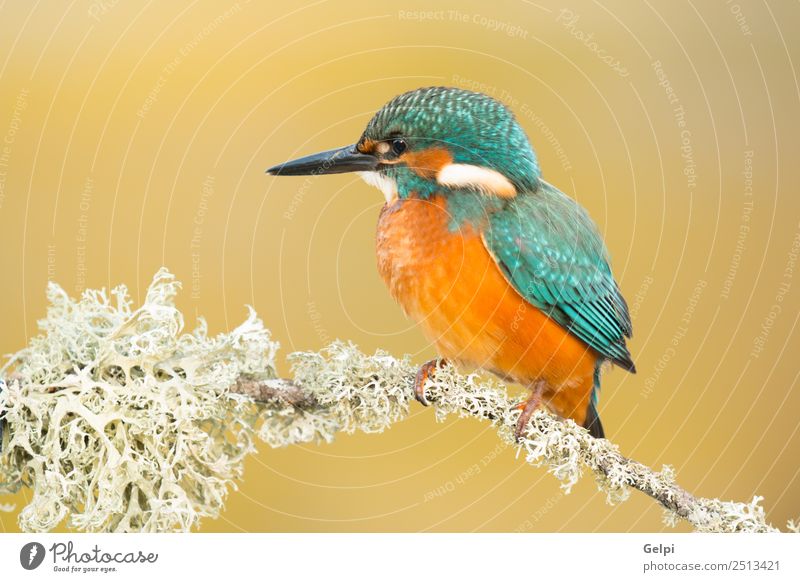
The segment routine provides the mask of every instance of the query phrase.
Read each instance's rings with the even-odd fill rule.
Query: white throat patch
[[[375,171],[367,171],[363,172],[357,172],[362,179],[368,184],[377,188],[383,193],[387,203],[391,202],[397,198],[397,185],[395,180],[386,176],[379,172]]]
[[[516,188],[504,175],[490,168],[467,164],[448,164],[437,173],[437,182],[445,186],[454,187],[475,188],[486,194],[498,196],[504,198],[513,198],[516,194]]]

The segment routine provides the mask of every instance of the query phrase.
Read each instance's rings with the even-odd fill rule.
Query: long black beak
[[[314,154],[271,167],[265,171],[273,175],[293,176],[342,173],[360,171],[372,171],[377,169],[380,162],[375,156],[358,152],[354,144],[344,147]]]

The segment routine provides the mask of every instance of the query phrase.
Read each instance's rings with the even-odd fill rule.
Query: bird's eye
[[[396,138],[391,140],[391,144],[392,152],[396,155],[400,155],[406,151],[408,146],[405,140],[401,138]]]

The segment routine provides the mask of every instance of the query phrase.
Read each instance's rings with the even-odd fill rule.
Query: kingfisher
[[[481,369],[528,388],[530,395],[521,405],[515,436],[520,440],[535,409],[545,407],[564,419],[572,419],[599,439],[605,435],[597,410],[601,371],[611,363],[635,374],[635,366],[625,341],[633,332],[627,304],[611,271],[609,255],[599,231],[584,207],[543,179],[537,157],[524,130],[508,107],[488,95],[452,87],[427,87],[398,95],[377,111],[356,143],[272,166],[266,172],[280,177],[355,172],[386,196],[377,224],[376,247],[378,269],[393,298],[421,328],[440,356],[420,367],[414,386],[416,399],[426,405],[425,388],[427,377],[446,362],[468,369]]]

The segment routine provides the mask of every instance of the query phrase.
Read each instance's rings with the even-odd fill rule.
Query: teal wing
[[[611,272],[607,251],[596,227],[584,209],[573,200],[549,184],[542,182],[535,192],[517,194],[503,209],[492,214],[484,234],[484,242],[506,277],[522,296],[609,360],[634,373],[635,367],[625,341],[632,336],[632,327],[627,305]]]

